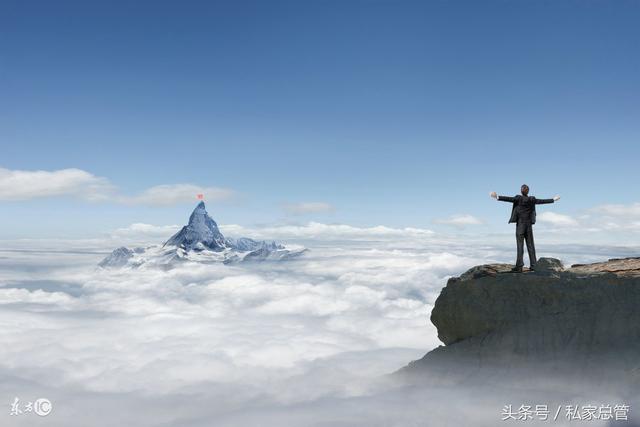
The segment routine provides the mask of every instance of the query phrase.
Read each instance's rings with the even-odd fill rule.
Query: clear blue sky
[[[489,190],[512,194],[526,181],[538,197],[564,196],[556,211],[570,213],[604,203],[636,202],[640,150],[640,2],[587,0],[415,1],[231,1],[223,2],[107,1],[50,1],[32,2],[3,0],[0,6],[0,167],[12,170],[56,170],[75,167],[108,179],[126,195],[160,184],[189,183],[233,189],[240,197],[208,207],[220,223],[252,224],[287,220],[282,204],[319,201],[333,205],[335,211],[293,218],[363,225],[434,227],[433,219],[466,213],[506,227],[507,206],[497,207],[488,197]],[[169,224],[184,222],[192,206],[151,207],[89,202],[64,197],[0,202],[0,237],[27,236],[37,230],[65,233],[73,229],[102,231],[134,222]]]

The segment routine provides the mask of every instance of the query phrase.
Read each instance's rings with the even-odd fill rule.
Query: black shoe
[[[517,266],[513,268],[512,267],[511,272],[515,272],[522,273],[523,271],[522,267],[517,267]]]
[[[534,271],[536,270],[536,266],[534,265],[532,267],[531,265],[529,269],[530,271]]]

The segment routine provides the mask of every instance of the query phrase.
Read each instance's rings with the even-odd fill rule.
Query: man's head
[[[527,196],[529,192],[529,188],[528,185],[524,184],[521,187],[521,192],[523,196]]]

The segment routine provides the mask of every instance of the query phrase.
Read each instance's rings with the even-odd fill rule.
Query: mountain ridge
[[[247,237],[233,238],[226,238],[219,229],[217,223],[211,218],[206,210],[205,202],[200,201],[191,213],[188,223],[172,236],[162,245],[131,249],[123,246],[114,250],[98,264],[99,267],[106,268],[139,267],[143,265],[151,265],[170,266],[173,262],[185,261],[202,262],[206,263],[215,262],[230,263],[246,261],[275,260],[282,260],[289,259],[302,255],[308,249],[299,247],[290,247],[271,241],[257,241]]]

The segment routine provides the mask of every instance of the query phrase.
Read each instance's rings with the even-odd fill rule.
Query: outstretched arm
[[[560,197],[558,194],[551,199],[535,199],[535,203],[538,204],[548,204],[553,203],[561,198]]]
[[[512,202],[516,201],[515,200],[515,197],[502,196],[498,196],[496,192],[491,192],[489,196],[499,201]]]

